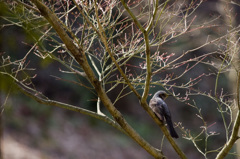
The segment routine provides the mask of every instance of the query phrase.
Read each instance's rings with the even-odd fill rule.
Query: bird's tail
[[[172,117],[166,117],[166,122],[168,126],[170,134],[173,138],[179,138],[179,137],[174,128],[173,125],[171,118]]]

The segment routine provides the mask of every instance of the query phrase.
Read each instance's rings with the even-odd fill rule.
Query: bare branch
[[[123,117],[121,113],[115,108],[110,100],[104,91],[100,83],[96,78],[91,68],[88,63],[84,52],[82,48],[77,48],[77,47],[66,33],[59,22],[57,16],[53,13],[41,2],[37,0],[32,0],[33,4],[34,3],[41,13],[49,22],[56,31],[68,49],[73,55],[78,63],[81,65],[87,76],[91,84],[94,86],[97,93],[103,103],[118,123],[126,132],[133,139],[139,144],[147,151],[155,157],[157,158],[158,157],[162,158],[163,157],[160,151],[157,149],[153,147],[140,136],[126,121]]]

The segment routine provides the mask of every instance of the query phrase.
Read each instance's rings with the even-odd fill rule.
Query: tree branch
[[[233,146],[235,142],[239,139],[238,134],[240,126],[240,99],[239,88],[240,90],[240,74],[238,71],[237,91],[237,105],[238,110],[234,125],[233,126],[232,134],[231,135],[229,140],[224,146],[220,152],[218,154],[216,158],[217,159],[223,159],[229,152]]]
[[[64,103],[53,100],[51,100],[45,96],[41,93],[29,87],[28,87],[15,79],[15,81],[17,85],[21,92],[22,92],[29,97],[42,104],[48,105],[55,106],[65,109],[81,113],[95,118],[98,119],[102,120],[112,126],[119,130],[127,135],[125,131],[121,128],[119,124],[118,124],[114,121],[108,117],[104,115],[99,114],[92,111],[87,110],[79,107]]]
[[[78,5],[75,0],[73,0],[74,4],[76,5],[78,9],[81,13],[86,21],[94,30],[98,35],[103,43],[107,51],[111,58],[121,75],[124,79],[128,85],[129,87],[134,93],[138,98],[139,100],[141,97],[134,87],[133,87],[131,83],[124,72],[123,71],[119,65],[112,52],[108,45],[107,41],[107,37],[106,36],[103,28],[99,20],[97,8],[97,6],[95,3],[95,12],[97,20],[98,26],[99,26],[99,30],[97,30],[97,29],[85,15],[84,13]],[[97,1],[93,2],[96,3],[96,2]]]
[[[181,158],[185,159],[186,157],[184,153],[181,150],[173,139],[170,135],[167,129],[164,125],[156,116],[149,107],[146,101],[149,91],[150,82],[152,75],[150,57],[150,46],[148,34],[149,28],[147,29],[148,31],[145,30],[135,16],[128,7],[124,0],[121,0],[121,2],[126,10],[129,14],[134,22],[139,28],[143,34],[144,36],[145,46],[146,60],[147,68],[147,72],[145,81],[145,85],[143,94],[140,103],[141,101],[141,105],[148,113],[154,120],[158,125],[161,129],[164,134],[174,149],[178,154],[180,157]],[[152,25],[150,21],[149,27],[153,26]],[[156,9],[155,7],[155,13],[153,14],[156,14]],[[158,3],[157,1],[156,3]]]
[[[81,66],[85,72],[90,82],[94,87],[97,93],[104,105],[115,119],[118,123],[130,137],[134,140],[147,151],[153,156],[156,158],[162,158],[164,157],[161,152],[161,151],[157,149],[152,146],[139,135],[127,122],[123,117],[121,113],[116,109],[108,97],[106,93],[102,87],[101,84],[95,76],[90,66],[89,66],[87,58],[86,58],[84,50],[80,47],[77,47],[73,42],[73,41],[67,34],[61,25],[58,21],[58,17],[47,7],[41,2],[38,0],[30,0],[34,3],[41,13],[48,21],[53,27],[59,36],[66,46],[68,50],[72,53],[76,60]]]
[[[124,0],[121,0],[121,2],[124,7],[133,20],[134,22],[138,27],[141,31],[142,32],[146,31],[145,30],[143,27],[137,19],[136,17],[132,12],[127,5]],[[156,3],[158,3],[157,1]]]

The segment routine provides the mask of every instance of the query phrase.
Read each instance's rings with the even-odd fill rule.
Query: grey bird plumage
[[[169,95],[166,92],[161,90],[161,91],[156,92],[150,101],[149,105],[150,107],[159,119],[162,121],[166,120],[170,134],[173,138],[177,138],[179,137],[174,128],[173,125],[171,117],[171,114],[167,105],[164,101],[164,99]]]

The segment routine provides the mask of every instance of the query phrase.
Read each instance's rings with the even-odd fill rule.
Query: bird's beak
[[[165,98],[165,99],[169,96],[174,96],[171,94],[167,94]]]

